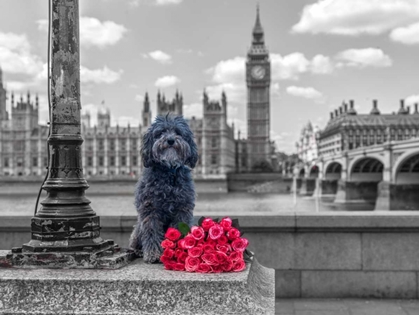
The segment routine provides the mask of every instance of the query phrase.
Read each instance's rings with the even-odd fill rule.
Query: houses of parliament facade
[[[200,158],[194,170],[195,176],[221,177],[230,172],[247,172],[257,163],[265,162],[270,164],[273,147],[269,137],[270,129],[270,106],[269,97],[271,80],[269,54],[264,43],[264,35],[258,12],[252,35],[252,45],[247,54],[246,71],[246,80],[248,92],[247,105],[248,139],[241,139],[239,131],[236,140],[234,125],[228,125],[227,119],[228,101],[227,95],[223,92],[219,100],[210,100],[205,90],[202,98],[203,118],[199,119],[193,117],[187,120],[195,136]],[[48,162],[47,149],[48,126],[39,125],[39,96],[31,97],[30,93],[15,100],[14,94],[10,94],[11,116],[6,109],[7,92],[2,81],[3,76],[0,68],[0,176],[39,176],[45,174]],[[140,151],[142,137],[152,122],[149,96],[146,92],[141,115],[141,122],[139,126],[111,126],[111,111],[98,111],[97,125],[91,126],[91,117],[89,113],[82,115],[81,119],[84,142],[81,150],[85,176],[129,176],[136,177],[142,170]],[[157,115],[172,114],[183,115],[183,97],[178,91],[172,100],[168,100],[158,91],[157,98]]]

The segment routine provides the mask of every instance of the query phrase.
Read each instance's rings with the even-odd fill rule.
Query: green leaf
[[[201,226],[203,221],[204,221],[205,217],[204,216],[200,217],[200,219],[198,221],[198,226]]]
[[[179,222],[181,223],[178,223],[178,229],[181,233],[184,238],[190,231],[190,227],[188,226],[189,225],[183,222]]]

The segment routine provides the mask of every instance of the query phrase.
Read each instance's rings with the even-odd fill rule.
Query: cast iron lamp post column
[[[78,0],[52,0],[52,6],[51,19],[52,23],[51,36],[51,63],[50,76],[51,88],[49,92],[51,101],[50,114],[51,133],[48,139],[48,144],[50,153],[49,174],[42,188],[47,191],[47,198],[41,202],[42,207],[32,220],[31,229],[31,240],[20,248],[12,249],[14,265],[40,265],[48,267],[78,267],[94,268],[98,267],[97,258],[114,255],[119,248],[110,240],[105,241],[100,236],[100,225],[99,218],[90,206],[90,202],[85,196],[85,191],[89,186],[82,173],[81,152],[82,139],[81,128],[79,29],[79,15]]]

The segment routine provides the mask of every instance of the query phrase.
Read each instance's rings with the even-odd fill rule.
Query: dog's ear
[[[196,143],[194,140],[194,135],[190,129],[189,131],[189,136],[187,140],[188,145],[189,143],[190,149],[190,155],[186,161],[185,163],[191,167],[192,168],[194,168],[197,162],[199,157]]]
[[[143,136],[141,151],[141,155],[144,167],[148,167],[152,166],[152,157],[153,137],[153,133],[150,127],[147,131]]]

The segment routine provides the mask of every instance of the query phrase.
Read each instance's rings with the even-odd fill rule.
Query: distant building
[[[19,101],[15,102],[13,92],[11,95],[11,120],[6,109],[6,92],[2,82],[2,74],[0,70],[0,171],[0,175],[15,175],[19,176],[24,175],[42,175],[45,171],[47,164],[47,145],[46,141],[48,133],[48,127],[39,125],[38,122],[39,102],[37,95],[34,103],[29,92],[25,102],[21,94]]]
[[[373,107],[369,114],[358,114],[354,108],[354,103],[351,99],[349,108],[345,102],[340,107],[330,114],[330,119],[326,126],[319,134],[319,156],[335,155],[343,151],[374,145],[381,144],[388,141],[396,141],[419,137],[419,120],[418,105],[414,104],[414,111],[411,113],[409,108],[404,106],[404,100],[401,100],[400,107],[396,113],[388,114],[381,114],[378,108],[377,101],[373,100]]]
[[[298,159],[302,161],[305,164],[309,164],[317,160],[319,148],[318,147],[319,130],[317,126],[313,127],[310,121],[302,129],[301,134],[299,140],[296,144]]]

